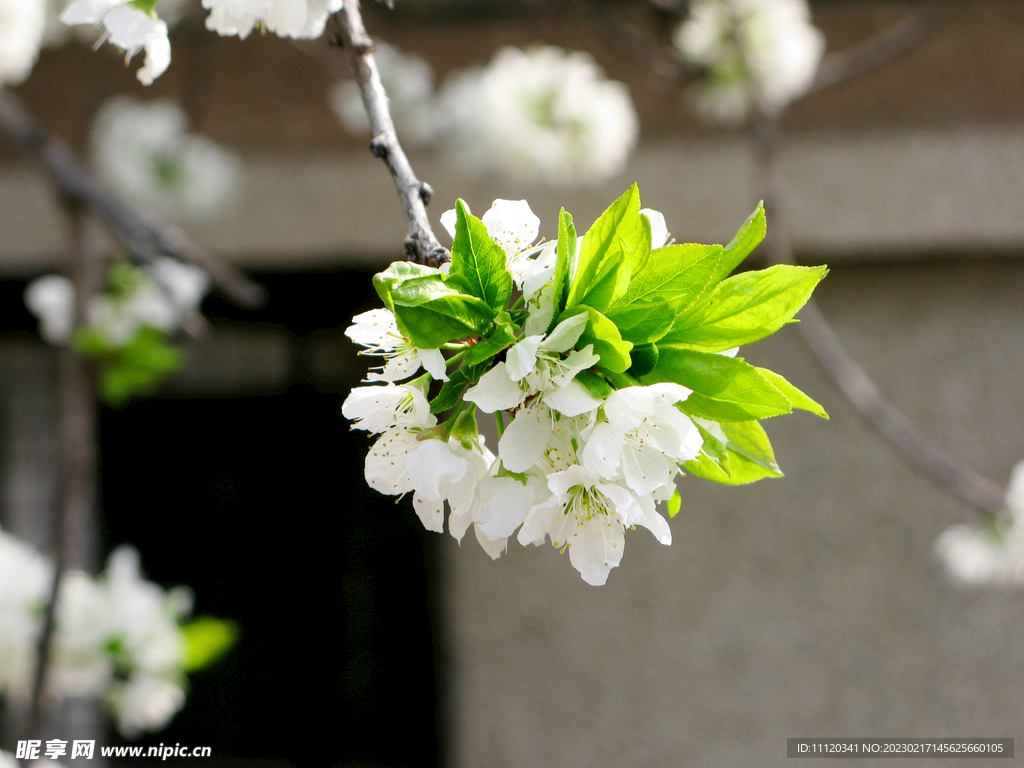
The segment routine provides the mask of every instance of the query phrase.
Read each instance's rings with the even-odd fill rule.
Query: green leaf
[[[693,421],[703,439],[702,452],[723,471],[726,476],[731,475],[727,445],[700,424],[695,421]]]
[[[181,351],[168,343],[163,331],[152,327],[140,327],[126,345],[115,347],[108,340],[101,343],[107,347],[101,354],[89,355],[101,363],[99,381],[100,395],[107,404],[113,407],[120,407],[132,396],[148,392],[155,388],[164,377],[180,368],[183,360]],[[97,341],[91,333],[82,335],[77,343],[85,345]],[[100,343],[96,342],[95,350],[100,350]]]
[[[508,313],[500,313],[495,320],[495,330],[486,338],[476,344],[467,351],[465,360],[473,365],[485,362],[500,352],[514,344],[516,340],[515,328],[511,325],[511,321]]]
[[[708,352],[726,350],[759,340],[777,331],[793,317],[809,298],[814,288],[827,272],[827,267],[808,268],[785,265],[777,265],[767,269],[739,274],[724,281],[714,288],[689,311],[679,317],[672,329],[662,340],[662,344],[676,345]]]
[[[638,273],[634,274],[625,294],[607,312],[607,316],[615,322],[624,337],[638,345],[660,340],[669,330],[680,312],[697,300],[705,292],[722,252],[721,246],[713,245],[684,244],[664,247],[653,251],[650,258]]]
[[[566,310],[583,304],[602,311],[626,292],[629,283],[631,262],[646,256],[642,250],[650,250],[650,226],[646,218],[640,215],[640,200],[636,183],[630,189],[607,209],[584,236],[575,273],[570,286],[566,303]]]
[[[238,626],[233,622],[207,617],[199,617],[179,627],[185,646],[184,672],[192,672],[208,666],[223,656],[237,641],[239,634]]]
[[[576,345],[576,349],[581,349],[588,344],[592,344],[594,353],[600,356],[599,369],[619,373],[625,372],[631,365],[630,354],[632,343],[622,340],[617,327],[614,323],[594,308],[585,306],[578,306],[571,312],[560,318],[559,322],[582,311],[589,312],[589,321]]]
[[[472,448],[471,444],[466,443],[471,439],[475,439],[479,437],[479,432],[476,417],[475,418],[476,405],[470,402],[469,406],[460,412],[451,428],[450,435],[462,441],[464,446],[468,449]]]
[[[828,421],[829,416],[823,407],[789,382],[782,376],[767,369],[757,368],[759,372],[773,384],[791,403],[793,408],[808,411]]]
[[[373,285],[382,301],[389,309],[393,309],[391,294],[392,290],[398,287],[407,281],[419,278],[431,277],[442,278],[441,273],[436,269],[417,264],[413,262],[404,261],[392,263],[387,269],[373,276]]]
[[[726,485],[744,485],[766,478],[782,477],[783,475],[777,464],[768,439],[759,423],[755,421],[722,423],[728,441],[727,445],[731,474],[726,474],[720,466],[703,453],[695,460],[684,464],[684,469],[697,477]]]
[[[725,246],[722,258],[717,266],[711,281],[712,286],[725,278],[735,270],[764,238],[766,233],[766,221],[763,201],[761,201],[755,210],[746,220],[730,243]]]
[[[592,396],[598,399],[604,400],[613,393],[612,387],[600,376],[591,370],[587,369],[580,372],[575,376],[575,380],[584,386]]]
[[[655,367],[657,363],[659,355],[658,347],[655,344],[651,343],[639,346],[634,346],[630,353],[631,365],[629,372],[632,376],[640,377],[650,373]]]
[[[444,382],[439,392],[430,403],[430,413],[435,414],[449,410],[458,404],[465,390],[479,379],[487,369],[487,365],[473,365],[464,360],[461,366],[450,374],[448,382]]]
[[[681,497],[677,488],[672,496],[667,502],[667,509],[670,519],[675,517],[679,512],[681,505]]]
[[[772,476],[781,477],[782,473],[778,465],[768,437],[760,423],[756,421],[726,423],[722,425],[728,440],[727,447],[731,455],[739,456],[756,465],[767,472]]]
[[[528,474],[524,472],[523,473],[513,472],[505,468],[504,464],[499,461],[499,468],[494,477],[510,477],[518,481],[525,486],[528,484]]]
[[[792,409],[789,400],[756,369],[741,359],[677,348],[659,346],[659,359],[654,371],[643,379],[645,385],[663,381],[678,383],[694,391],[680,406],[686,413],[718,421],[743,421],[790,413]]]
[[[421,280],[407,282],[391,293],[396,319],[400,330],[418,347],[424,349],[435,349],[451,341],[477,335],[485,335],[492,323],[495,312],[480,299],[462,294],[442,283]]]
[[[451,251],[451,266],[449,271],[448,282],[469,295],[479,298],[492,308],[499,311],[507,308],[512,289],[512,277],[506,266],[506,256],[504,250],[493,241],[482,221],[468,212],[463,201],[459,199],[456,203],[456,232]]]
[[[569,290],[569,277],[573,260],[576,254],[577,244],[577,235],[571,215],[562,208],[559,215],[559,226],[556,256],[556,264],[554,276],[554,316],[557,317],[565,308]]]
[[[615,389],[622,389],[635,386],[640,386],[641,382],[627,373],[623,373],[605,370],[604,375]]]

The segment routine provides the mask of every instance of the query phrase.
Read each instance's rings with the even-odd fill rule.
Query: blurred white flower
[[[316,38],[322,34],[329,15],[341,9],[342,0],[203,0],[202,5],[211,11],[206,22],[207,28],[226,36],[236,35],[244,39],[258,25],[268,31],[283,37],[302,38]]]
[[[0,85],[19,83],[26,78],[34,65],[40,48],[42,44],[46,21],[46,0],[0,0]]]
[[[471,169],[530,179],[541,179],[553,185],[565,185],[609,178],[620,172],[636,142],[639,129],[638,118],[625,85],[606,79],[593,59],[586,53],[564,51],[555,47],[542,47],[524,51],[512,48],[501,49],[486,67],[469,69],[446,82],[439,95],[439,132],[449,153],[457,162]]]
[[[805,92],[810,86],[825,48],[824,35],[812,25],[806,0],[693,0],[690,17],[679,26],[674,35],[674,43],[683,58],[708,70],[698,98],[698,108],[706,118],[728,123],[740,123],[755,105],[768,114],[774,114]]]
[[[137,72],[137,79],[145,85],[149,85],[166,70],[170,63],[171,53],[167,24],[156,16],[129,5],[129,0],[74,0],[61,14],[61,21],[70,26],[85,24],[104,25],[105,31],[99,42],[108,41],[125,51],[128,61],[140,50],[146,50],[145,65]]]
[[[141,327],[152,327],[170,334],[180,327],[185,316],[196,311],[209,287],[209,276],[201,268],[161,256],[152,265],[136,268],[125,265],[118,271],[119,285],[93,297],[86,312],[88,326],[99,331],[114,347],[128,343]],[[73,330],[75,290],[70,280],[60,275],[45,275],[29,284],[25,292],[25,305],[38,318],[40,333],[48,343],[59,345],[67,342]]]
[[[124,97],[115,97],[107,102],[97,115],[90,136],[92,159],[102,179],[132,204],[152,216],[166,220],[196,220],[213,218],[233,202],[240,178],[240,163],[237,157],[202,135],[187,133],[187,119],[181,108],[170,102],[159,101],[139,103]]]
[[[403,53],[383,42],[376,42],[375,57],[383,86],[388,98],[391,115],[403,142],[422,145],[428,143],[434,138],[436,131],[433,110],[433,71],[429,64],[419,56]],[[352,79],[337,82],[328,93],[329,104],[346,129],[357,135],[370,134],[370,124],[358,86]]]
[[[105,698],[114,711],[120,732],[127,737],[163,727],[184,702],[184,680],[185,642],[178,623],[191,609],[191,593],[181,588],[166,591],[141,577],[137,551],[123,546],[110,555],[105,573],[96,578],[75,570],[64,575],[61,585],[47,694],[50,698],[81,697]],[[35,663],[35,652],[53,572],[50,563],[31,547],[0,530],[0,694],[22,703],[28,699]]]
[[[1024,585],[1024,460],[1014,467],[1006,492],[1004,517],[993,526],[983,527],[956,525],[943,532],[935,542],[934,549],[951,581],[972,586],[990,585],[995,586]]]

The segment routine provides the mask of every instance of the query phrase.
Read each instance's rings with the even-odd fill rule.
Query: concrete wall
[[[748,359],[782,373],[823,403],[833,418],[826,422],[804,413],[772,419],[765,424],[786,477],[741,488],[720,488],[691,477],[682,479],[683,510],[671,523],[675,542],[665,549],[644,529],[627,532],[625,557],[604,588],[589,587],[554,549],[515,548],[494,564],[471,542],[445,545],[454,685],[456,761],[457,766],[786,766],[786,736],[988,736],[1024,738],[1024,592],[963,591],[948,584],[930,550],[935,537],[950,524],[972,521],[972,511],[908,469],[856,416],[820,373],[792,327],[746,351]],[[820,288],[822,304],[845,341],[886,393],[942,448],[1000,483],[1024,453],[1024,267],[1003,263],[835,268]],[[930,764],[892,761],[878,765]]]

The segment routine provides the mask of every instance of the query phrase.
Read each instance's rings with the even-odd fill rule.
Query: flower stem
[[[453,355],[446,360],[446,365],[450,366],[458,361],[465,355],[469,348],[467,348]]]
[[[499,440],[503,436],[504,430],[504,425],[503,418],[500,411],[495,411],[495,418],[498,432],[499,436]]]

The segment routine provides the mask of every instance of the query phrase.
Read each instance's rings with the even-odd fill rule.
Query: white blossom
[[[571,564],[588,584],[599,586],[606,582],[610,570],[620,563],[624,546],[624,528],[640,524],[651,529],[662,544],[671,544],[671,534],[666,522],[654,509],[653,500],[646,510],[628,489],[614,483],[606,483],[580,465],[574,465],[563,471],[550,474],[547,479],[550,496],[546,501],[531,508],[518,535],[521,544],[540,544],[547,535],[556,549],[568,549]]]
[[[141,327],[150,327],[169,333],[179,329],[185,316],[197,310],[209,285],[209,276],[200,268],[160,256],[152,265],[122,271],[125,284],[91,297],[86,313],[87,326],[99,332],[113,347],[128,344]],[[75,293],[74,285],[67,278],[57,275],[48,275],[36,279],[27,286],[25,293],[25,305],[38,318],[40,333],[47,342],[58,345],[67,343],[73,329]]]
[[[18,84],[26,78],[34,66],[42,43],[46,22],[46,0],[0,0],[0,86],[7,84]]]
[[[935,542],[934,551],[952,581],[971,586],[1024,586],[1024,460],[1014,467],[1006,490],[1004,514],[991,525],[983,527],[956,525],[943,532]]]
[[[353,317],[353,323],[344,333],[355,343],[367,348],[360,353],[385,357],[385,364],[379,372],[370,371],[366,380],[394,382],[409,378],[423,368],[434,380],[447,381],[446,362],[439,349],[419,349],[399,331],[394,313],[386,309],[374,309]]]
[[[604,402],[602,410],[606,420],[597,424],[591,432],[582,451],[582,463],[587,469],[603,479],[622,479],[630,489],[640,496],[652,494],[660,487],[670,484],[679,464],[694,459],[701,449],[702,439],[694,423],[673,405],[687,398],[691,391],[677,384],[663,383],[644,387],[629,387],[615,391]]]
[[[353,427],[377,434],[382,433],[400,424],[412,426],[426,424],[430,419],[430,408],[425,396],[419,389],[409,386],[389,384],[385,386],[354,387],[342,405],[342,414],[354,422]]]
[[[178,105],[164,101],[140,103],[125,97],[116,97],[109,100],[98,113],[90,134],[91,157],[100,177],[123,197],[153,217],[170,221],[211,219],[224,211],[234,202],[241,174],[241,163],[234,154],[225,150],[206,137],[188,132],[186,115]]]
[[[825,47],[823,34],[811,24],[809,9],[805,0],[693,0],[690,17],[677,28],[674,37],[675,45],[684,58],[709,70],[697,104],[707,118],[729,123],[742,122],[754,105],[772,115],[807,91],[812,82]]]
[[[322,35],[328,16],[342,8],[342,0],[203,0],[202,5],[211,11],[206,21],[207,28],[226,36],[237,36],[244,39],[258,25],[263,29],[283,37],[300,38],[316,38]]]
[[[607,80],[589,54],[578,52],[569,53],[554,47],[542,47],[524,51],[510,47],[500,50],[486,67],[469,69],[446,82],[439,95],[439,133],[455,161],[471,169],[529,179],[540,179],[555,185],[584,183],[614,176],[622,170],[638,136],[639,122],[625,85]]]
[[[170,63],[171,53],[167,24],[162,20],[128,4],[128,0],[74,0],[61,14],[61,21],[67,25],[102,24],[104,31],[101,42],[108,41],[125,51],[128,61],[141,50],[145,50],[146,56],[144,64],[137,73],[137,79],[145,85],[149,85],[166,70]]]
[[[433,99],[433,72],[428,62],[414,54],[403,53],[387,43],[376,41],[374,57],[380,74],[382,85],[388,98],[390,112],[403,144],[422,145],[431,142],[436,134]],[[329,105],[347,130],[356,135],[370,134],[370,124],[358,84],[352,80],[344,80],[335,84],[328,93]]]

